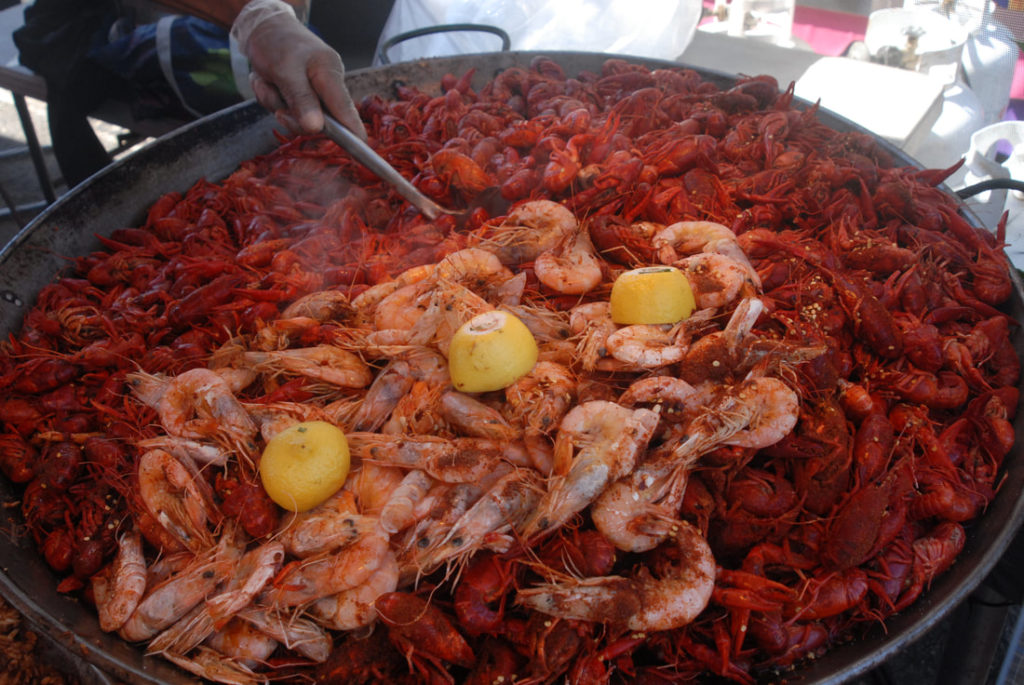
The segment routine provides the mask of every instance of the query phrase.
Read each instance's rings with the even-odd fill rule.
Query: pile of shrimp
[[[456,206],[497,185],[511,205],[505,214],[428,221],[322,136],[293,137],[218,183],[203,182],[157,201],[140,228],[119,228],[44,291],[0,356],[1,472],[24,488],[21,506],[28,530],[67,591],[95,605],[101,627],[205,679],[230,684],[292,679],[346,682],[674,682],[712,676],[750,684],[822,653],[911,605],[960,553],[971,521],[997,493],[1000,463],[1012,446],[1019,366],[1003,304],[1013,291],[997,237],[969,225],[937,185],[945,173],[894,167],[866,136],[831,132],[764,76],[722,91],[687,70],[654,70],[609,59],[603,73],[567,78],[551,60],[539,59],[528,69],[510,68],[475,92],[466,77],[445,79],[441,97],[401,87],[397,101],[369,98],[360,108],[375,147],[437,200]],[[300,421],[332,422],[346,432],[354,466],[343,488],[318,507],[296,514],[277,508],[259,484],[259,457],[269,438]],[[501,391],[467,395],[451,386],[446,357],[454,331],[474,316],[498,308],[523,320],[539,345],[533,370]],[[610,317],[610,286],[628,268],[673,265],[687,276],[697,304],[692,315],[673,325],[619,325]]]

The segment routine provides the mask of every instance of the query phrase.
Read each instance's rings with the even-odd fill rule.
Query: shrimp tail
[[[642,597],[635,580],[618,576],[606,576],[596,578],[576,579],[560,583],[545,583],[519,591],[516,602],[524,606],[544,614],[579,620],[603,623],[623,623],[642,609]]]

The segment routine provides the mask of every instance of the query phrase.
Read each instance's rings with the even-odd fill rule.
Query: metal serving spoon
[[[432,221],[443,214],[463,217],[473,208],[458,210],[448,209],[439,205],[422,193],[364,141],[338,122],[333,117],[325,115],[325,123],[324,132],[327,136],[380,178],[395,187],[398,193]]]

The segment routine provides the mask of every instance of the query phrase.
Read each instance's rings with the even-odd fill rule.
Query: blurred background
[[[955,190],[989,178],[1023,178],[1024,153],[1024,106],[1024,69],[1021,65],[1020,43],[1024,37],[1024,3],[1002,0],[913,1],[867,1],[717,0],[710,4],[712,17],[705,17],[680,61],[739,72],[758,61],[784,85],[794,81],[796,95],[821,105],[861,125],[899,147],[928,168],[946,168],[965,158],[965,164],[946,181]],[[1024,205],[1024,196],[1004,190],[973,195],[967,202],[987,227],[995,227],[1004,208],[1012,211],[1008,231],[1014,246],[1024,243],[1021,224],[1013,220]],[[1018,268],[1024,261],[1017,246],[1010,253]]]

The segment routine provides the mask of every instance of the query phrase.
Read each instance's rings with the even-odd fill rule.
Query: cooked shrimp
[[[671,448],[674,456],[682,462],[703,454],[722,444],[760,449],[774,444],[791,432],[797,421],[799,412],[799,399],[796,393],[780,380],[769,377],[752,377],[732,386],[718,386],[705,395],[704,406],[685,427],[685,436]]]
[[[734,238],[730,239],[713,240],[704,246],[703,252],[719,254],[730,258],[738,263],[743,265],[752,284],[757,291],[761,291],[762,285],[761,280],[759,275],[737,240]]]
[[[374,308],[387,296],[401,288],[420,281],[431,276],[434,270],[434,264],[428,264],[409,268],[390,281],[383,282],[372,286],[355,297],[351,303],[354,309],[368,318],[372,316]]]
[[[224,379],[218,374],[210,370],[198,368],[187,371],[172,378],[160,399],[157,408],[162,425],[168,433],[180,437],[199,439],[225,437],[230,444],[251,449],[256,431],[255,425]]]
[[[302,605],[362,584],[383,563],[388,551],[389,536],[378,526],[366,531],[352,544],[337,551],[314,556],[286,566],[267,593],[267,601],[273,606],[293,606]]]
[[[363,388],[372,381],[373,375],[368,366],[356,355],[348,351],[332,345],[318,345],[313,347],[266,351],[245,351],[242,356],[248,363],[255,364],[257,369],[263,371],[287,371],[342,387],[353,388]]]
[[[347,318],[353,314],[354,309],[350,298],[343,292],[336,290],[322,290],[301,296],[289,304],[281,313],[280,318],[287,319],[295,317],[308,317],[319,322],[324,322]]]
[[[673,442],[670,438],[664,445],[654,450],[629,474],[611,484],[595,501],[589,510],[596,528],[619,549],[633,553],[648,551],[662,543],[671,533],[684,496],[690,470],[702,453],[696,452],[679,456],[672,448]]]
[[[521,204],[514,208],[481,244],[483,248],[496,254],[503,264],[516,265],[535,260],[539,255],[555,246],[564,236],[577,228],[578,222],[572,212],[559,203],[548,200],[533,200]]]
[[[541,482],[536,470],[518,468],[502,477],[490,488],[462,515],[442,537],[432,542],[416,556],[415,563],[419,572],[428,573],[445,562],[453,561],[458,565],[484,547],[506,552],[512,540],[505,534],[517,528],[535,508],[541,496]]]
[[[248,346],[252,348],[266,351],[290,348],[294,342],[304,337],[317,335],[320,329],[321,322],[309,317],[301,317],[297,316],[289,318],[278,318],[264,324],[252,335],[252,341]],[[226,360],[213,358],[212,363],[221,363]],[[227,363],[238,363],[229,359]]]
[[[418,469],[413,469],[406,474],[402,481],[392,492],[387,502],[380,512],[380,525],[387,533],[392,534],[396,533],[415,522],[418,505],[423,501],[435,480],[424,472]]]
[[[478,438],[444,438],[428,435],[395,435],[354,432],[347,435],[352,454],[366,461],[374,461],[389,465],[420,469],[438,480],[451,483],[468,482],[478,479],[508,454],[514,459],[518,459],[515,445],[500,441]]]
[[[127,374],[126,378],[134,395],[145,404],[155,409],[159,409],[159,403],[174,378],[163,374],[153,374],[140,371]],[[233,394],[240,392],[250,385],[256,379],[256,374],[251,370],[237,368],[224,365],[217,368],[211,368],[209,371],[219,376],[227,385],[228,391]],[[219,351],[214,353],[214,359],[228,360],[238,353],[239,349],[231,344],[227,344]]]
[[[375,532],[378,525],[378,518],[357,513],[355,499],[352,493],[346,490],[341,490],[319,506],[299,513],[283,521],[277,537],[289,554],[302,558],[335,550],[355,543],[364,536]]]
[[[413,382],[409,392],[400,398],[385,424],[381,427],[380,432],[388,434],[433,434],[441,432],[447,427],[441,414],[440,399],[449,383],[433,384],[418,380]]]
[[[671,531],[673,511],[677,511],[682,499],[682,494],[663,487],[649,488],[643,492],[651,497],[640,497],[628,477],[612,483],[594,502],[590,511],[595,528],[619,549],[633,553],[649,551],[665,540]]]
[[[494,310],[495,306],[460,283],[444,280],[440,280],[433,290],[430,303],[411,330],[410,343],[419,345],[434,344],[442,354],[447,355],[451,339],[455,332],[462,325],[478,314]]]
[[[278,648],[278,642],[249,623],[238,619],[231,619],[221,628],[213,632],[205,641],[206,645],[221,654],[246,667],[254,669],[265,663],[270,656]]]
[[[739,304],[738,304],[724,330],[722,337],[726,347],[731,351],[735,350],[751,331],[765,308],[762,300],[754,297],[744,298]]]
[[[379,302],[375,308],[373,317],[374,325],[377,330],[410,330],[416,322],[423,314],[429,302],[429,292],[433,285],[432,279],[426,279],[397,289]]]
[[[196,553],[214,546],[213,536],[207,526],[209,521],[219,522],[219,512],[213,501],[212,493],[206,481],[199,476],[193,464],[183,461],[160,449],[146,451],[139,459],[137,468],[140,498],[147,510],[162,527],[186,548]]]
[[[505,389],[505,397],[512,410],[512,419],[523,425],[524,443],[535,468],[543,474],[550,473],[552,465],[551,446],[546,437],[554,432],[575,399],[576,380],[565,366],[547,361],[539,361],[527,374]]]
[[[258,378],[258,374],[251,368],[235,367],[223,367],[211,369],[226,382],[229,389],[234,396],[247,388]]]
[[[687,346],[679,340],[679,334],[683,329],[681,325],[634,324],[620,328],[608,336],[606,343],[608,352],[619,361],[640,369],[653,369],[676,363],[684,358]]]
[[[356,395],[344,394],[334,400],[329,402],[321,408],[328,417],[328,422],[333,423],[346,432],[354,430],[354,425],[353,417],[358,410],[361,399]]]
[[[223,625],[236,614],[251,603],[256,596],[279,570],[284,559],[284,548],[279,542],[270,542],[247,552],[242,556],[222,589],[154,638],[147,647],[150,653],[174,652],[185,654],[215,634],[218,625]]]
[[[436,278],[455,282],[463,285],[479,295],[486,297],[491,293],[492,289],[501,285],[514,277],[513,272],[503,265],[497,255],[485,249],[470,247],[451,253],[437,263],[434,273]]]
[[[316,404],[297,402],[287,402],[253,403],[247,402],[242,405],[259,426],[260,434],[266,442],[282,431],[300,422],[313,421],[320,421],[331,422],[331,416]]]
[[[161,449],[180,459],[191,459],[197,463],[215,465],[220,466],[226,464],[230,456],[230,452],[218,445],[185,438],[168,435],[159,435],[153,437],[137,441],[136,446],[144,450],[155,449]]]
[[[198,603],[182,617],[150,640],[146,646],[146,654],[161,654],[171,652],[185,654],[204,642],[217,629],[204,604]]]
[[[669,225],[658,231],[651,239],[651,246],[656,251],[659,261],[664,264],[674,264],[679,260],[681,255],[688,255],[704,251],[706,246],[711,242],[720,240],[736,242],[737,236],[730,228],[718,223],[707,221],[681,221]]]
[[[169,377],[163,374],[151,374],[139,371],[126,374],[126,379],[133,395],[144,404],[156,409],[169,381]]]
[[[596,368],[597,361],[608,354],[607,340],[609,336],[617,330],[619,326],[611,319],[610,303],[606,300],[577,305],[570,310],[570,327],[572,332],[578,339],[577,345],[579,360],[584,370],[590,371]]]
[[[577,363],[578,357],[577,347],[571,340],[563,340],[561,341],[550,341],[539,344],[538,349],[538,361],[548,362],[568,367]]]
[[[737,387],[735,395],[740,401],[748,404],[752,409],[752,415],[743,428],[730,437],[724,440],[724,444],[755,449],[762,449],[778,442],[792,431],[797,422],[799,414],[799,398],[796,392],[779,379],[768,377],[754,377],[743,381]]]
[[[365,358],[369,359],[392,358],[419,345],[412,344],[412,332],[408,330],[394,329],[356,331],[352,328],[353,339],[347,343],[347,347],[356,351]]]
[[[215,548],[194,557],[186,567],[162,582],[150,587],[132,614],[119,630],[119,636],[131,642],[151,639],[155,635],[180,619],[201,602],[222,582],[229,576],[240,555],[235,545],[228,542],[227,536],[222,536],[221,543]]]
[[[526,272],[519,272],[512,277],[491,288],[488,294],[489,301],[501,307],[511,307],[520,305],[527,283],[527,276]]]
[[[137,528],[133,527],[118,535],[118,550],[112,563],[92,578],[92,589],[101,629],[106,632],[118,630],[128,619],[136,609],[144,594],[147,580],[145,561],[143,553],[141,536]]]
[[[433,384],[448,383],[447,361],[437,351],[424,347],[412,347],[392,359],[377,375],[365,394],[361,404],[352,419],[353,428],[358,431],[374,431],[381,427],[397,405],[400,398],[409,392],[414,382],[418,380]]]
[[[653,573],[644,573],[634,577],[613,576],[577,579],[571,578],[522,590],[518,593],[517,602],[536,611],[558,617],[605,623],[620,626],[630,631],[660,631],[681,627],[693,621],[706,607],[714,587],[716,566],[710,547],[695,527],[684,521],[677,521],[672,538],[673,554],[652,569]]]
[[[602,266],[587,231],[578,229],[573,233],[568,234],[553,248],[545,251],[538,256],[534,263],[534,271],[539,281],[556,292],[567,294],[584,294],[598,286],[603,278]]]
[[[439,483],[434,486],[425,498],[431,505],[430,510],[418,520],[414,527],[408,529],[398,542],[399,560],[403,579],[400,584],[404,585],[412,581],[419,572],[420,566],[417,566],[416,556],[433,546],[447,534],[455,523],[489,490],[501,479],[514,471],[513,467],[506,463],[501,463],[494,470],[479,481],[472,483],[449,484]]]
[[[193,560],[195,555],[187,551],[176,552],[163,554],[154,560],[146,569],[147,581],[147,587],[153,587],[185,569]]]
[[[397,590],[399,579],[399,564],[394,554],[388,550],[384,560],[372,576],[356,587],[316,601],[309,610],[313,617],[332,630],[353,630],[371,625],[377,618],[375,602],[380,595]]]
[[[284,546],[278,541],[270,541],[254,548],[245,553],[236,565],[224,588],[206,601],[205,607],[216,624],[233,615],[251,603],[253,599],[275,575],[279,570],[285,558]]]
[[[286,647],[318,663],[325,661],[330,654],[332,643],[330,636],[310,620],[293,615],[283,616],[263,606],[253,605],[241,610],[236,617],[251,624],[264,634],[269,636]]]
[[[737,242],[737,237],[734,231],[722,224],[709,221],[681,221],[663,227],[654,233],[651,238],[652,245],[662,263],[669,264],[684,256],[706,251],[708,245],[728,241]]]
[[[637,458],[646,447],[658,423],[657,413],[644,409],[628,409],[612,402],[597,400],[579,404],[568,412],[560,425],[555,444],[555,467],[546,492],[521,531],[526,539],[555,529],[589,505],[604,489],[607,485],[632,470]]]
[[[538,343],[555,342],[566,340],[570,337],[571,332],[568,315],[564,312],[550,309],[546,307],[521,304],[505,305],[499,307],[513,314],[522,321],[534,336]]]
[[[239,443],[249,446],[256,431],[255,426],[235,396],[230,386],[219,373],[208,369],[196,368],[173,377],[161,377],[141,373],[129,374],[133,391],[141,400],[158,410],[163,428],[172,436],[199,440],[223,437],[233,444]]]
[[[343,487],[355,496],[357,506],[356,510],[368,515],[379,514],[381,510],[386,504],[407,473],[402,469],[369,462],[359,464],[349,475]]]
[[[675,262],[675,266],[683,272],[690,285],[698,308],[724,307],[742,294],[756,294],[757,288],[750,276],[745,265],[727,256],[713,253],[699,253]]]
[[[547,431],[553,431],[572,403],[575,395],[575,379],[566,367],[552,363],[538,363],[524,376],[505,389],[506,400],[524,423],[528,426]]]
[[[618,404],[631,408],[641,404],[655,406],[663,417],[672,417],[684,412],[695,409],[701,400],[698,390],[684,380],[671,376],[663,376],[659,375],[642,378],[632,383],[619,397]]]
[[[475,397],[450,389],[440,397],[440,412],[445,421],[457,432],[465,436],[510,441],[518,437],[518,432],[504,417],[498,410],[484,403]]]
[[[187,656],[171,652],[164,652],[162,656],[184,670],[205,679],[220,683],[225,683],[231,685],[249,685],[266,682],[266,678],[236,660],[226,657],[210,647],[200,646]]]

